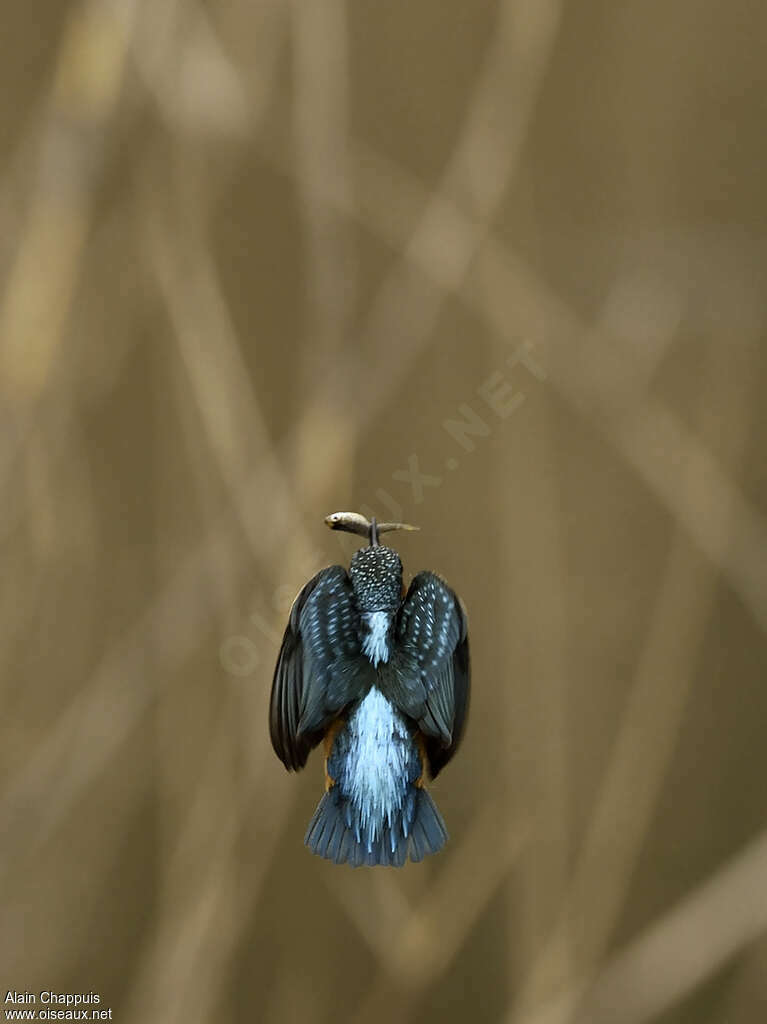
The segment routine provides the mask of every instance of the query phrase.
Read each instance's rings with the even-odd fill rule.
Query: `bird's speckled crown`
[[[396,550],[380,545],[373,547],[364,547],[356,551],[352,557],[350,565],[350,574],[360,610],[365,611],[395,611],[401,602],[402,592],[402,563]]]

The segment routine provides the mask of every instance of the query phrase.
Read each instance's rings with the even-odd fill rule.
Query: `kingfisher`
[[[399,553],[379,541],[386,532],[418,529],[405,523],[379,523],[358,513],[336,512],[324,519],[329,528],[363,536],[369,542],[354,553],[348,569],[338,564],[323,569],[304,585],[293,603],[275,669],[270,702],[270,739],[277,755],[288,771],[302,770],[312,749],[324,742],[325,792],[308,826],[304,842],[313,853],[340,864],[401,867],[409,857],[414,863],[442,849],[448,837],[444,821],[425,785],[425,778],[434,779],[455,753],[463,735],[469,703],[470,669],[467,615],[460,598],[437,573],[420,571],[405,590]]]

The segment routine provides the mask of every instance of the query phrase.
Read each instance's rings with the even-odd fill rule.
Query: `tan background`
[[[489,1021],[510,1024],[755,1024],[767,1019],[766,651],[767,575],[763,327],[767,310],[764,5],[756,2],[411,2],[126,0],[5,5],[0,43],[0,318],[1,446],[0,987],[98,992],[119,1023]],[[403,514],[423,531],[396,539],[408,571],[439,569],[462,595],[470,614],[475,685],[465,747],[433,789],[453,837],[443,856],[399,872],[342,869],[309,856],[301,838],[322,786],[321,760],[289,778],[268,748],[266,709],[276,649],[292,596],[313,571],[350,553],[321,519],[340,508]],[[474,422],[462,447],[448,421]]]

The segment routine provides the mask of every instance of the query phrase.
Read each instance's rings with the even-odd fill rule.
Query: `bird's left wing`
[[[278,658],[272,687],[270,705],[270,734],[273,748],[288,770],[298,770],[304,766],[311,750],[321,740],[328,725],[349,702],[362,694],[370,684],[369,663],[359,650],[359,616],[350,579],[343,566],[335,565],[322,570],[305,585],[294,601]]]
[[[430,772],[433,778],[453,755],[462,737],[468,708],[470,681],[470,667],[467,616],[459,598],[441,577],[431,572],[421,572],[414,577],[399,613],[396,650],[390,675],[391,697],[401,710],[416,720],[424,736]]]

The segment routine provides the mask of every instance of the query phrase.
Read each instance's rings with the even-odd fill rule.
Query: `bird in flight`
[[[275,752],[288,770],[303,769],[311,750],[323,741],[325,757],[325,792],[309,824],[304,842],[314,853],[340,864],[399,866],[439,851],[448,839],[444,821],[425,786],[425,778],[434,779],[455,753],[463,734],[469,702],[470,668],[467,616],[461,600],[437,573],[420,571],[405,591],[402,564],[397,552],[379,541],[384,532],[418,529],[403,523],[378,523],[357,513],[337,512],[324,519],[329,528],[364,536],[368,543],[353,554],[348,570],[339,564],[320,570],[302,589],[293,603],[276,665],[270,700],[270,736]]]

